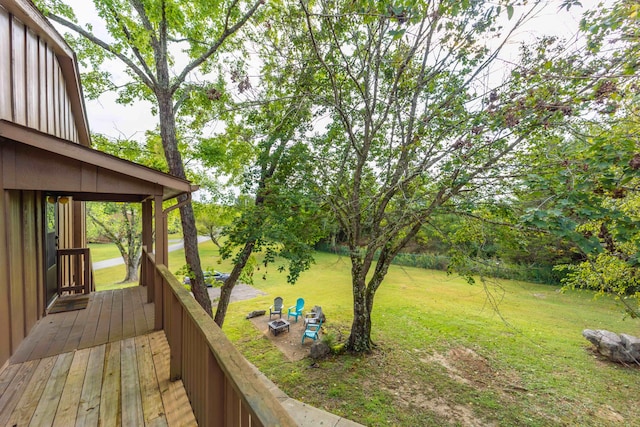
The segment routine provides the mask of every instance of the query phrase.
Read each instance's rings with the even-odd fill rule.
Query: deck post
[[[167,261],[165,258],[166,253],[165,242],[165,237],[167,233],[164,219],[162,201],[163,203],[162,195],[156,195],[154,199],[155,234],[155,239],[154,252],[156,265],[166,265]],[[164,301],[164,291],[163,293],[164,282],[163,278],[159,275],[156,269],[154,269],[155,282],[154,296],[155,318],[155,330],[163,329],[164,325],[163,311]]]
[[[163,202],[161,194],[155,197],[154,209],[155,219],[155,248],[154,252],[156,257],[156,264],[161,264],[166,266],[168,264],[167,260],[168,256],[166,245],[168,239],[167,234],[167,224],[166,222],[162,204]]]
[[[141,270],[140,285],[144,286],[148,286],[152,272],[149,266],[148,260],[144,259],[149,251],[152,251],[153,245],[153,221],[152,200],[147,199],[142,202],[142,246],[146,249],[143,253],[143,260]],[[149,286],[147,289],[147,302],[151,303],[154,299],[153,287]]]

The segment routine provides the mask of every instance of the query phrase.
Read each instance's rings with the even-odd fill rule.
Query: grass
[[[87,246],[89,246],[91,257],[92,262],[96,262],[114,258],[120,258],[121,255],[115,244],[109,243],[91,243]]]
[[[94,271],[94,278],[96,285],[98,291],[108,290],[137,285],[138,282],[120,283],[125,276],[125,267],[122,263],[121,265]],[[231,271],[231,262],[228,260],[224,262],[220,260],[217,247],[210,241],[199,244],[200,256],[204,268],[211,268],[223,271]],[[117,258],[121,256],[114,244],[90,244],[92,261],[94,262],[106,259]],[[170,270],[175,274],[180,267],[185,264],[184,257],[184,249],[169,252],[169,262]],[[170,236],[170,239],[175,239],[175,236]],[[94,249],[96,252],[97,259],[94,255]],[[184,277],[178,276],[179,280]]]
[[[268,308],[275,296],[283,296],[286,305],[292,305],[299,296],[305,298],[307,311],[314,305],[321,305],[328,319],[323,334],[329,334],[339,343],[348,337],[352,316],[352,302],[349,259],[317,252],[315,265],[294,285],[287,284],[285,275],[272,265],[255,272],[254,285],[269,295],[230,304],[223,330],[244,355],[291,397],[366,425],[522,425],[531,426],[586,425],[595,426],[634,425],[640,417],[636,398],[640,392],[639,369],[604,362],[593,354],[590,345],[581,335],[583,328],[604,329],[640,336],[640,320],[623,320],[619,307],[609,298],[594,299],[591,292],[558,292],[556,287],[504,280],[473,285],[443,272],[393,266],[376,296],[373,318],[373,339],[378,345],[372,354],[364,356],[342,355],[323,360],[312,368],[310,359],[292,363],[244,317],[249,311]],[[231,263],[220,260],[215,245],[207,242],[200,245],[203,266],[229,272]],[[183,251],[170,252],[170,270],[176,272],[184,262]],[[492,298],[499,303],[497,312],[490,302]]]
[[[267,296],[230,304],[224,331],[242,352],[290,396],[366,425],[473,425],[484,424],[546,426],[551,425],[632,425],[640,416],[640,409],[629,396],[637,396],[640,389],[637,380],[640,370],[603,362],[592,354],[589,343],[580,335],[584,328],[605,329],[640,336],[640,321],[622,319],[621,312],[611,299],[593,300],[593,294],[585,292],[559,293],[555,287],[508,281],[471,286],[459,278],[441,272],[394,266],[377,294],[373,316],[373,338],[378,347],[368,356],[341,355],[321,361],[318,368],[310,368],[310,361],[290,362],[244,318],[247,312],[268,307],[275,296],[283,296],[286,305],[301,297],[305,298],[307,309],[320,304],[328,317],[325,331],[341,342],[348,336],[352,315],[351,310],[350,265],[348,259],[319,252],[312,270],[304,274],[295,286],[286,284],[285,275],[270,267],[264,279],[257,277],[255,286],[267,292]],[[499,301],[499,313],[491,307],[487,294]]]

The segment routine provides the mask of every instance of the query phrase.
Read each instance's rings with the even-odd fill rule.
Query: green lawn
[[[352,299],[350,283],[350,261],[346,258],[318,252],[313,269],[303,274],[296,285],[287,285],[285,273],[277,272],[277,265],[263,266],[255,273],[254,286],[266,292],[267,296],[230,304],[224,331],[244,355],[290,396],[366,425],[375,426],[483,425],[522,426],[588,425],[592,426],[637,425],[640,414],[637,398],[640,393],[639,368],[606,363],[593,355],[590,344],[581,336],[582,329],[604,329],[640,336],[640,320],[623,320],[620,308],[609,298],[594,299],[590,292],[559,293],[556,287],[503,280],[497,283],[470,285],[459,278],[442,272],[406,267],[392,267],[376,298],[373,316],[373,336],[378,348],[369,356],[334,356],[310,368],[311,360],[291,362],[244,317],[249,311],[268,308],[275,296],[282,296],[288,306],[303,296],[307,309],[319,304],[328,317],[324,334],[339,342],[348,336],[352,315]],[[230,262],[220,260],[215,246],[208,242],[200,245],[203,266],[229,272]],[[170,252],[170,270],[176,272],[184,262],[183,251]],[[493,309],[490,300],[499,302],[499,313]],[[120,280],[124,272],[110,274]]]
[[[286,306],[299,297],[305,298],[307,309],[319,304],[328,317],[325,332],[337,341],[345,339],[350,329],[352,303],[349,259],[326,254],[317,254],[316,264],[294,286],[286,284],[285,276],[271,266],[263,281],[264,270],[257,273],[255,286],[267,292],[267,296],[231,304],[224,330],[244,355],[292,397],[367,425],[505,425],[551,426],[556,425],[634,425],[640,417],[637,400],[640,390],[638,367],[628,368],[602,362],[591,353],[589,344],[581,335],[582,330],[601,328],[640,336],[640,322],[636,320],[623,321],[619,308],[609,299],[594,300],[591,293],[559,293],[555,287],[507,281],[473,286],[456,277],[441,272],[393,266],[376,297],[372,334],[378,349],[367,357],[337,356],[321,362],[317,368],[310,368],[311,361],[290,362],[243,317],[250,311],[268,308],[275,296],[283,296]],[[487,292],[499,303],[499,314],[491,306]]]
[[[122,257],[115,244],[107,243],[91,243],[88,245],[90,252],[92,262],[96,262],[109,259]]]
[[[125,275],[125,269],[124,264],[104,269],[94,270],[94,277],[97,291],[99,291],[137,285],[137,282],[125,283],[120,283]],[[200,256],[204,267],[219,270],[230,271],[231,267],[230,261],[219,263],[220,259],[217,248],[212,242],[208,241],[200,244]],[[121,257],[118,251],[114,244],[90,244],[92,262]],[[180,249],[169,253],[169,263],[170,269],[174,274],[185,263],[184,258],[184,250]],[[182,280],[182,275],[178,277]],[[93,255],[96,254],[97,258]]]

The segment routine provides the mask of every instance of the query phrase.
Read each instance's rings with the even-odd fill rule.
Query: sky
[[[94,133],[100,133],[113,138],[128,138],[142,141],[146,130],[155,128],[157,124],[157,118],[151,114],[151,104],[141,101],[134,106],[123,106],[116,103],[116,93],[105,93],[97,100],[86,100],[86,106],[90,130]],[[518,42],[529,40],[537,36],[545,34],[569,37],[576,35],[581,13],[585,10],[596,6],[599,2],[595,0],[581,0],[583,8],[573,7],[570,14],[557,12],[561,0],[550,0],[548,5],[540,12],[522,29],[515,34],[514,41],[510,46],[515,57]],[[92,23],[97,34],[103,37],[109,37],[103,29],[91,2],[87,0],[67,0],[66,3],[72,6],[80,23]],[[107,66],[111,72],[124,83],[126,76],[117,62],[111,62]],[[604,0],[604,3],[612,3],[612,0]],[[59,31],[64,32],[62,28],[58,26]]]

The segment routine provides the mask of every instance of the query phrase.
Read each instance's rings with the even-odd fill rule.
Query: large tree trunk
[[[388,271],[390,265],[398,250],[397,246],[393,251],[388,247],[382,247],[377,263],[373,264],[373,256],[377,248],[370,248],[363,261],[356,255],[351,257],[352,265],[352,275],[354,306],[354,317],[350,334],[345,345],[346,350],[355,353],[362,353],[369,352],[373,349],[374,345],[371,339],[372,321],[371,317],[373,309],[375,295]],[[372,265],[375,265],[373,273],[367,283],[367,276]],[[414,235],[417,228],[409,233]],[[351,252],[355,252],[355,247]]]
[[[373,345],[371,338],[371,317],[373,305],[373,297],[374,293],[368,291],[364,277],[353,277],[354,316],[349,337],[345,345],[346,350],[355,353],[362,353],[371,352]]]
[[[373,306],[373,298],[374,292],[370,292],[366,284],[366,279],[367,269],[363,268],[362,261],[356,256],[352,256],[352,281],[354,304],[354,317],[350,334],[345,345],[346,350],[355,353],[363,353],[371,351],[372,347],[371,334],[371,313]]]
[[[139,279],[138,274],[139,261],[136,263],[132,262],[134,261],[130,261],[126,263],[126,275],[123,281],[123,283],[132,282],[132,281],[136,281]]]
[[[215,314],[214,321],[222,328],[226,314],[232,291],[241,273],[253,251],[255,245],[255,241],[248,241],[245,245],[229,277],[225,280],[221,290],[220,298],[218,302],[217,309]]]
[[[194,275],[196,279],[195,283],[191,281],[191,289],[195,298],[209,316],[212,316],[212,307],[210,298],[205,283],[200,260],[198,248],[198,239],[197,232],[192,204],[190,202],[180,208],[181,218],[183,233],[185,254],[185,258],[190,270]]]
[[[193,276],[191,282],[191,289],[196,300],[210,317],[212,314],[212,307],[205,283],[199,256],[197,234],[195,222],[195,216],[190,201],[180,208],[186,262]],[[178,148],[172,96],[169,89],[156,91],[160,124],[160,129],[163,146],[170,173],[179,178],[186,179],[183,162]],[[188,196],[182,196],[177,199],[181,202],[186,200]],[[168,88],[168,72],[166,76]]]

